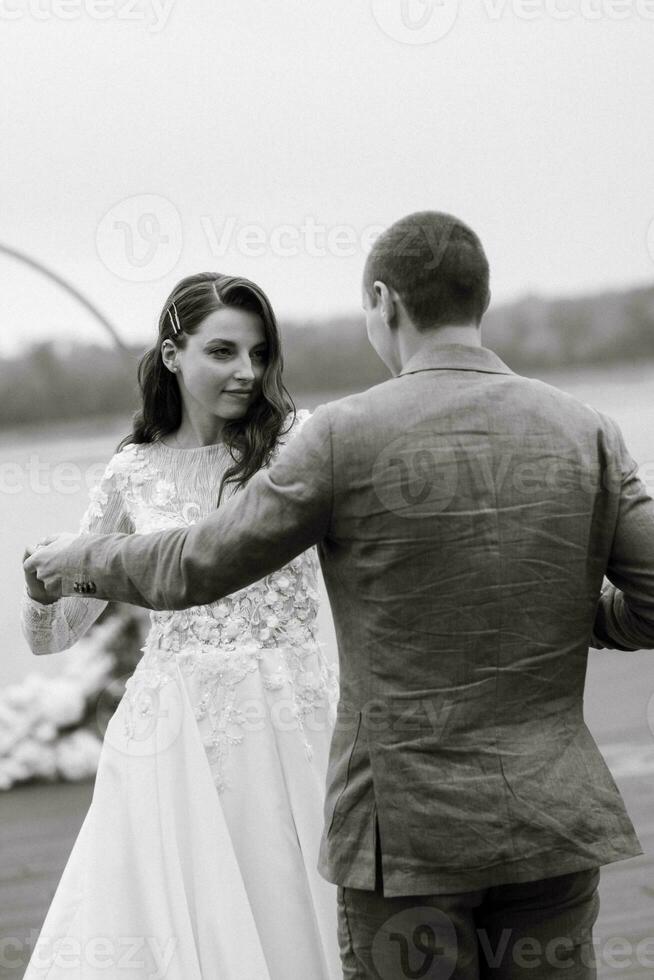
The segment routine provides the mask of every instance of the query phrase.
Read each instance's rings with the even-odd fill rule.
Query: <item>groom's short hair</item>
[[[446,324],[480,323],[488,304],[489,290],[489,264],[480,240],[474,231],[454,216],[442,212],[424,211],[406,216],[392,225],[376,239],[365,265],[363,283],[369,298],[375,303],[373,285],[379,280],[398,293],[413,324],[419,331]]]

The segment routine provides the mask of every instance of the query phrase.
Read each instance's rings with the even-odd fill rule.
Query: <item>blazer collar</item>
[[[515,374],[493,351],[487,348],[454,343],[442,344],[435,337],[428,340],[419,352],[412,356],[398,376],[429,370],[455,370],[472,371],[484,373]]]

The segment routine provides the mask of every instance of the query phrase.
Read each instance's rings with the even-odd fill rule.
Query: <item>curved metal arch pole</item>
[[[43,263],[12,247],[0,243],[0,252],[30,267],[55,283],[71,295],[83,306],[88,310],[110,335],[115,345],[127,354],[130,350],[121,339],[113,325],[98,309],[95,305],[74,286],[60,275],[47,267]]]

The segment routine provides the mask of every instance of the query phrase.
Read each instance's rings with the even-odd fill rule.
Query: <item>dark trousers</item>
[[[378,848],[376,891],[338,887],[338,929],[344,980],[486,980],[593,980],[597,977],[591,932],[599,912],[599,868],[520,884],[508,884],[460,894],[408,896],[385,898],[382,893],[381,856]]]

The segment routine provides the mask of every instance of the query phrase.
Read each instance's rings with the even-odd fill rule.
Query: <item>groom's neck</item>
[[[399,359],[403,368],[408,362],[412,358],[422,350],[427,348],[432,349],[434,345],[460,344],[469,346],[482,347],[481,331],[480,327],[474,324],[466,325],[457,325],[446,325],[422,331],[418,331],[414,329],[399,331],[397,337]]]

